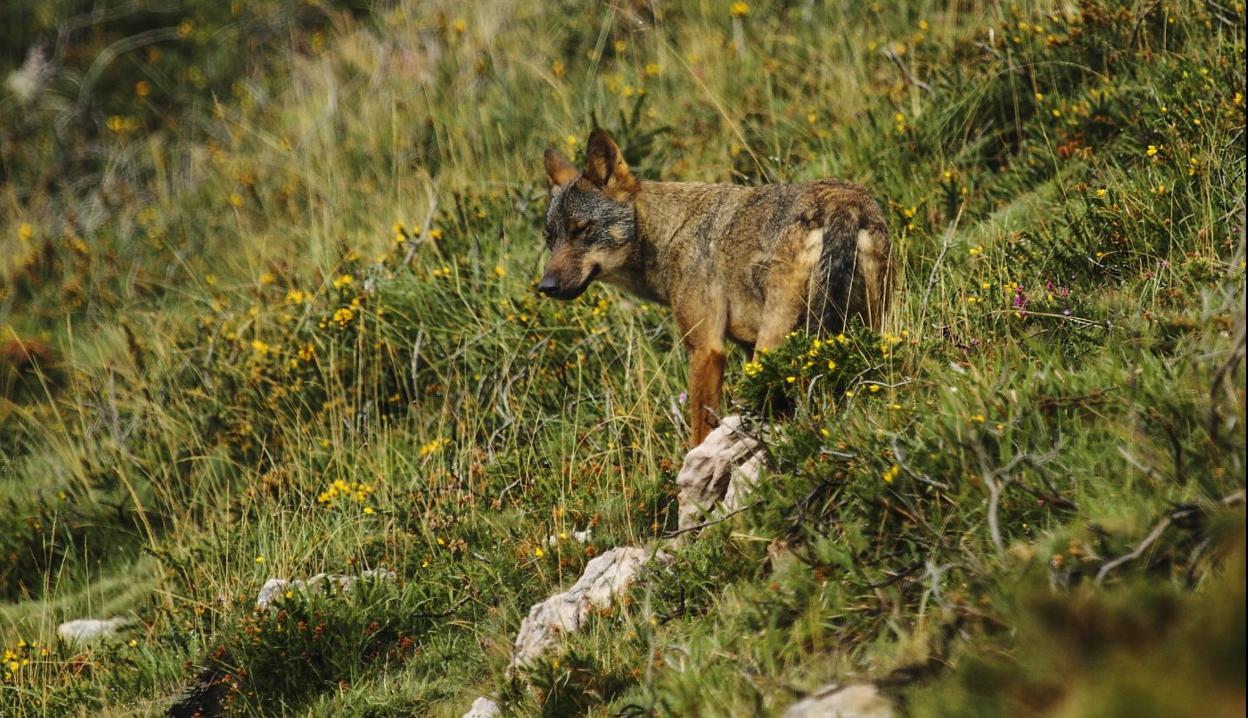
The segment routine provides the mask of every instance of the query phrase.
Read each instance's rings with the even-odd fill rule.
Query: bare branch
[[[1171,516],[1167,515],[1159,522],[1155,526],[1145,538],[1130,553],[1126,554],[1104,564],[1098,572],[1095,580],[1099,585],[1108,573],[1118,567],[1143,555],[1153,543],[1157,541],[1172,522]]]
[[[965,203],[961,203],[953,220],[947,227],[942,240],[941,249],[933,265],[921,304],[922,309],[918,323],[918,327],[924,327],[926,312],[929,305],[930,295],[937,280],[937,273],[950,247],[965,208]]]
[[[886,47],[880,51],[886,57],[891,60],[901,73],[907,82],[916,86],[927,92],[932,92],[931,86],[927,83],[916,78],[909,70],[902,61],[900,57],[890,48]]]
[[[730,518],[754,507],[754,503],[736,509],[720,516],[714,519],[681,529],[670,531],[664,533],[664,538],[672,538],[687,533],[695,531],[724,522]]]

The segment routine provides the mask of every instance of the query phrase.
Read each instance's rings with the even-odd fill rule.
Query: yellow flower
[[[733,2],[730,7],[730,14],[734,17],[743,17],[749,13],[750,9],[749,5],[745,2],[737,1],[739,2]]]
[[[868,390],[872,393],[875,393],[881,390],[880,386],[876,384],[872,384],[868,386]]]
[[[132,648],[137,647],[138,643],[138,641],[134,639],[132,639],[128,641],[127,645]]]
[[[1095,192],[1096,197],[1100,198],[1104,198],[1107,194],[1107,190],[1104,188],[1098,188]]]
[[[117,133],[122,133],[131,132],[138,129],[139,123],[136,118],[116,115],[108,117],[105,123],[106,128],[112,132]]]
[[[18,227],[18,236],[21,241],[26,242],[32,238],[34,234],[34,229],[32,225],[26,222],[21,222]]]
[[[349,274],[343,274],[332,281],[332,286],[336,289],[353,284],[353,277]]]
[[[340,327],[344,327],[352,321],[354,314],[352,310],[348,307],[341,307],[333,314],[333,319]]]
[[[542,558],[546,553],[539,547],[534,550],[534,556],[537,558]]]
[[[299,358],[304,361],[311,361],[315,356],[315,347],[311,344],[304,344],[298,351]]]
[[[1147,148],[1146,155],[1150,157],[1155,156],[1159,151],[1158,147],[1150,144]]]
[[[899,465],[895,464],[884,472],[882,479],[888,484],[891,484],[897,477],[900,473],[901,469]]]
[[[270,346],[266,343],[258,339],[251,342],[251,347],[254,352],[260,355],[266,355],[270,350]]]
[[[266,560],[264,556],[258,556],[256,557],[255,558],[255,563],[258,564],[264,564]]]
[[[430,239],[435,241],[440,240],[443,236],[443,232],[440,228],[435,228],[430,230],[429,235],[428,235]]]
[[[445,439],[437,438],[419,447],[419,453],[421,457],[427,457],[433,454],[440,452],[448,442]]]
[[[236,192],[232,192],[228,197],[228,202],[232,207],[237,208],[241,207],[243,205],[244,201],[243,197]]]
[[[646,64],[644,68],[644,74],[648,77],[652,77],[660,75],[662,72],[661,66],[656,63],[652,62]]]
[[[496,265],[493,270],[495,277],[500,279],[506,277],[506,269],[500,265]]]
[[[259,282],[263,285],[270,285],[276,282],[276,277],[273,273],[269,272],[263,272],[259,278]]]
[[[140,98],[145,98],[151,94],[151,85],[149,81],[145,80],[141,80],[135,83],[134,91],[135,95]]]
[[[292,289],[287,292],[285,301],[289,304],[299,304],[304,302],[307,296],[302,290]]]

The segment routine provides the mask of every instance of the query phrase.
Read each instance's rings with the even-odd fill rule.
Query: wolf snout
[[[540,293],[550,296],[556,294],[559,290],[559,284],[558,279],[550,275],[544,275],[540,281],[537,288]]]
[[[546,273],[539,282],[537,289],[540,293],[550,297],[567,300],[574,299],[581,295],[601,270],[600,266],[595,264],[588,275],[583,280],[576,284],[570,285],[559,273],[551,271]]]

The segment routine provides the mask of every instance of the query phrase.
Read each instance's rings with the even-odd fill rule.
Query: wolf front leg
[[[673,292],[673,312],[682,333],[683,342],[689,354],[688,399],[691,409],[691,446],[698,446],[709,433],[718,416],[725,362],[724,340],[728,314],[722,293],[711,290],[702,276],[690,272],[689,277],[698,276],[696,280],[678,283]]]
[[[722,347],[699,347],[691,350],[689,375],[689,387],[688,396],[692,412],[691,423],[692,429],[691,446],[697,446],[704,440],[711,430],[712,424],[717,421],[718,417],[726,355]]]

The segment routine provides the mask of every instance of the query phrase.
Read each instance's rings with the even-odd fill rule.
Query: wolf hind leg
[[[765,286],[765,298],[755,347],[755,351],[771,349],[780,344],[789,333],[802,327],[802,319],[810,315],[815,283],[812,276],[818,267],[823,251],[825,231],[821,229],[794,228],[779,239]]]

